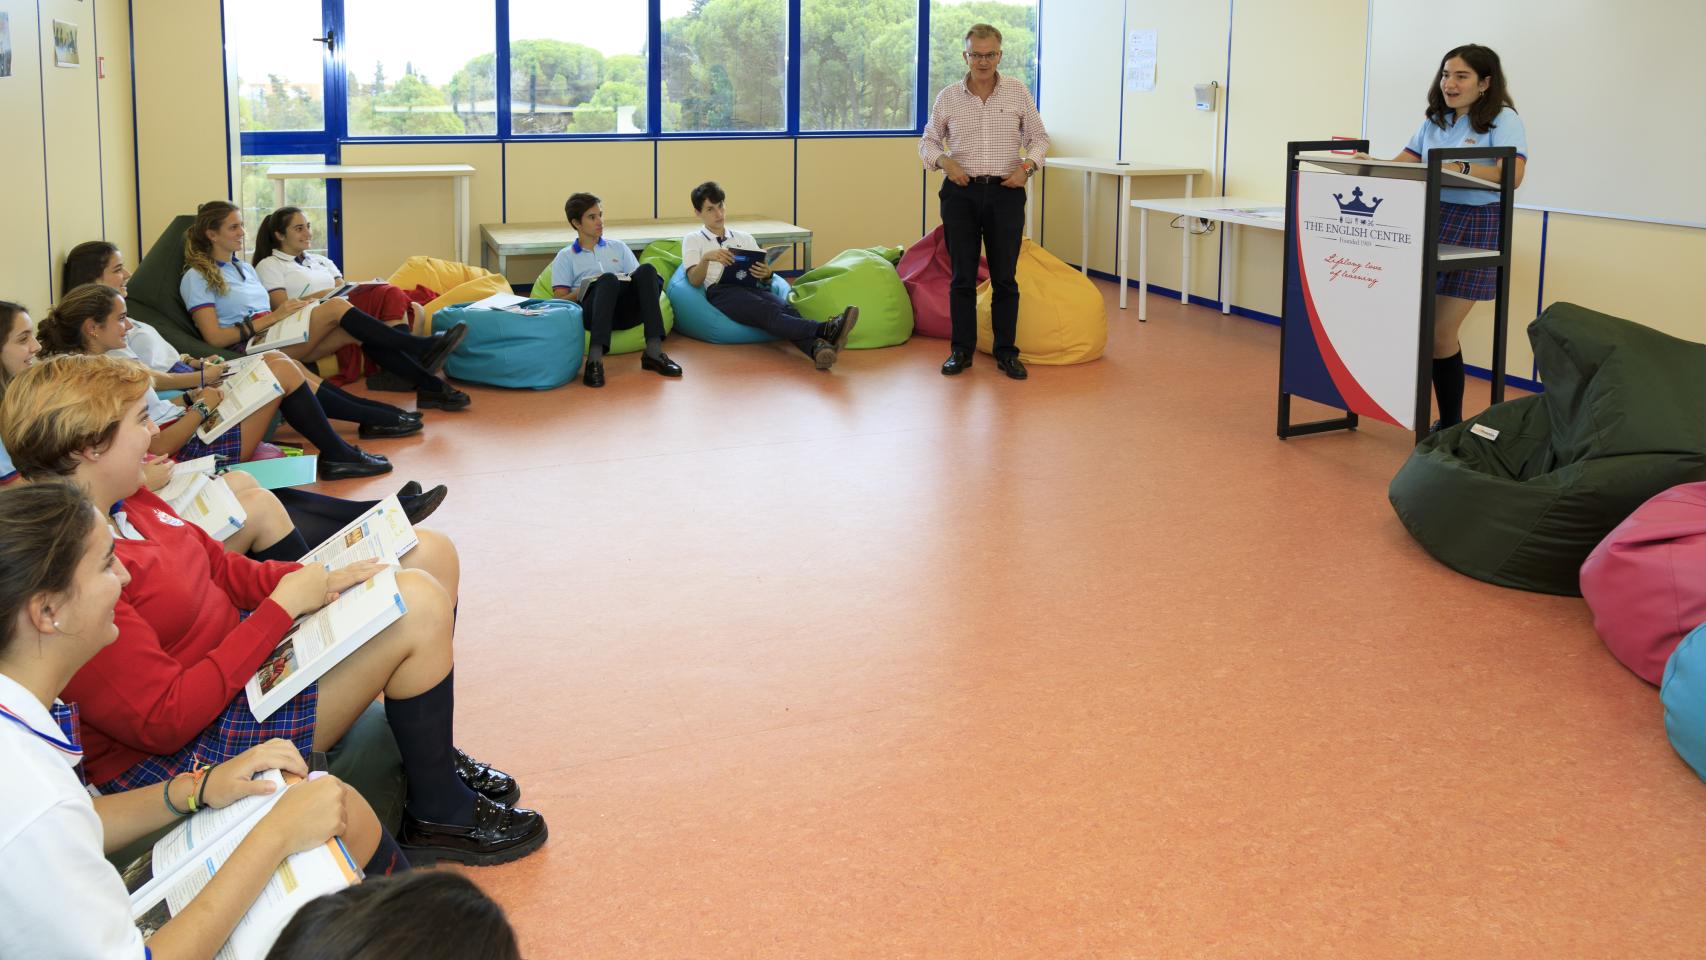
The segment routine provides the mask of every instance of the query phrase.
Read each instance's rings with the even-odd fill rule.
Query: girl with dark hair
[[[153,455],[195,459],[212,453],[225,461],[249,460],[270,425],[273,411],[281,411],[286,421],[319,450],[319,474],[322,480],[372,476],[389,472],[392,465],[383,457],[366,453],[343,440],[330,425],[312,390],[286,358],[268,365],[285,393],[209,443],[196,436],[196,430],[211,417],[224,396],[215,384],[184,392],[182,408],[161,398],[151,387],[145,392],[149,414],[161,428],[151,445]],[[102,354],[122,348],[128,323],[123,295],[103,284],[87,284],[68,293],[37,329],[45,354]]]
[[[521,960],[517,940],[502,908],[466,877],[445,871],[416,871],[361,884],[314,900],[303,906],[281,933],[265,960],[390,960],[406,956],[410,960]]]
[[[1520,186],[1526,166],[1527,146],[1524,124],[1515,109],[1498,55],[1486,46],[1468,44],[1446,52],[1429,87],[1424,121],[1395,161],[1423,161],[1431,149],[1481,146],[1517,148],[1512,182]],[[1458,330],[1476,302],[1496,297],[1497,268],[1483,268],[1442,273],[1437,280],[1432,379],[1440,417],[1432,426],[1436,430],[1461,422],[1465,375]],[[1500,227],[1498,193],[1491,191],[1448,187],[1441,190],[1440,243],[1488,249],[1497,248]],[[1487,163],[1451,161],[1449,166],[1458,172],[1490,181],[1500,180],[1504,161],[1495,158]]]
[[[357,423],[361,440],[402,437],[421,431],[423,423],[421,415],[376,400],[355,396],[320,378],[308,368],[277,350],[261,354],[280,381],[305,379],[326,419]],[[130,318],[124,346],[112,354],[140,361],[151,370],[156,391],[191,389],[209,380],[217,383],[227,366],[219,357],[197,358],[181,355],[147,324]],[[84,283],[101,283],[128,297],[128,281],[131,277],[116,246],[101,240],[81,243],[68,255],[62,276],[62,296]]]
[[[307,776],[301,753],[286,740],[268,740],[197,775],[173,777],[161,786],[91,796],[75,772],[84,759],[77,706],[56,700],[73,676],[118,638],[114,609],[131,576],[115,552],[114,537],[87,497],[71,484],[47,481],[0,490],[0,765],[7,773],[0,781],[0,957],[77,956],[166,960],[205,960],[214,956],[286,857],[341,835],[357,862],[370,861],[382,840],[375,814],[355,792],[329,776],[293,786],[269,809],[200,891],[144,944],[132,917],[127,890],[105,855],[163,828],[202,804],[215,809],[276,788],[251,776],[271,768]]]
[[[185,235],[185,273],[180,284],[180,294],[203,339],[217,347],[239,349],[253,336],[310,305],[309,300],[293,298],[273,300],[255,270],[238,258],[246,235],[239,208],[229,202],[218,200],[202,204]],[[312,307],[309,341],[284,348],[284,353],[298,360],[316,360],[347,344],[358,343],[377,364],[413,384],[418,408],[466,409],[471,399],[436,376],[467,332],[463,324],[432,337],[420,337],[394,328],[353,307],[346,298],[332,298]]]
[[[4,392],[5,386],[32,362],[41,348],[34,331],[34,324],[24,306],[10,301],[0,301],[0,366],[0,397]],[[9,483],[17,477],[17,473],[1,441],[0,443],[0,484]]]
[[[30,481],[71,480],[83,489],[117,537],[116,552],[132,573],[117,606],[118,638],[70,677],[65,690],[82,704],[89,780],[105,793],[157,784],[207,764],[225,761],[266,740],[283,735],[303,752],[327,750],[343,738],[362,711],[383,693],[387,721],[396,740],[407,779],[404,825],[398,838],[413,860],[449,859],[478,864],[505,862],[531,852],[546,841],[546,824],[537,812],[510,806],[521,794],[515,780],[454,748],[453,599],[433,576],[413,569],[395,574],[404,614],[263,721],[255,718],[243,686],[272,655],[296,619],[320,608],[379,572],[376,560],[335,568],[281,561],[259,562],[229,553],[141,486],[141,462],[155,429],[145,410],[146,375],[133,363],[97,355],[55,357],[37,363],[12,382],[0,404],[0,428],[20,472]]]
[[[313,232],[311,223],[302,208],[286,205],[266,215],[257,229],[254,253],[251,260],[275,307],[290,297],[317,298],[334,291],[344,283],[343,270],[329,258],[311,252]],[[357,285],[347,296],[356,308],[388,324],[407,323],[410,329],[420,329],[425,317],[424,310],[400,288],[389,283],[371,282]]]

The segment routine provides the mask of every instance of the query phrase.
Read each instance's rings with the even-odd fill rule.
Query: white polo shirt
[[[0,673],[0,705],[8,711],[0,719],[0,839],[0,957],[88,958],[94,960],[147,957],[147,950],[131,916],[128,895],[118,872],[104,859],[104,829],[87,792],[74,771],[83,755],[58,745],[67,738],[42,703],[12,679]]]
[[[276,249],[272,254],[254,267],[267,291],[283,290],[287,298],[299,298],[308,293],[337,288],[343,275],[337,265],[326,257],[309,252],[294,257]]]
[[[158,332],[148,324],[132,319],[130,328],[126,334],[126,347],[108,351],[108,356],[139,361],[152,370],[166,372],[181,359],[181,353],[167,342]]]
[[[683,237],[682,252],[683,263],[689,268],[696,266],[708,251],[721,247],[754,250],[763,250],[751,235],[731,228],[725,228],[726,236],[720,240],[707,228],[703,227]],[[725,264],[713,262],[707,265],[704,286],[708,287],[721,279]]]

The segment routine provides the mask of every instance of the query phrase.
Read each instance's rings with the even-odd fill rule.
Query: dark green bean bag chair
[[[1597,543],[1646,500],[1678,484],[1706,480],[1706,345],[1671,337],[1645,326],[1567,303],[1550,307],[1527,328],[1545,393],[1495,405],[1477,417],[1424,439],[1391,482],[1388,498],[1407,529],[1434,556],[1458,572],[1495,584],[1551,594],[1579,595],[1579,569]],[[1474,432],[1476,426],[1498,431],[1495,439]]]
[[[376,701],[365,710],[342,740],[328,754],[328,770],[358,791],[374,810],[381,824],[395,836],[401,824],[406,787],[400,754],[380,702]],[[150,849],[175,823],[112,853],[107,859],[121,871]]]
[[[234,358],[242,354],[212,346],[202,339],[179,294],[184,267],[183,245],[185,232],[194,222],[193,215],[181,215],[171,222],[143,258],[127,286],[127,309],[131,318],[144,322],[155,328],[169,343],[181,352],[197,357],[214,355]]]

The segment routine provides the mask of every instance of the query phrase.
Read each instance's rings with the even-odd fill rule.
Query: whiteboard
[[[1530,160],[1516,198],[1517,206],[1706,228],[1706,179],[1699,159],[1706,154],[1706,71],[1700,68],[1701,47],[1706,43],[1706,3],[1701,0],[1449,0],[1370,0],[1364,130],[1376,156],[1392,157],[1402,150],[1423,119],[1427,84],[1445,51],[1469,42],[1487,45],[1499,53],[1514,102],[1525,122]]]

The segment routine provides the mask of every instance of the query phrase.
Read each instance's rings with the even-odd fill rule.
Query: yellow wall
[[[697,140],[660,142],[658,148],[656,216],[662,218],[693,217],[690,195],[693,188],[706,180],[715,180],[725,189],[731,217],[759,217],[794,222],[794,147],[792,140]],[[792,269],[789,257],[778,262],[778,269]],[[612,219],[628,219],[613,211],[606,213]]]
[[[140,231],[143,243],[152,245],[173,217],[194,211],[198,204],[211,199],[231,199],[228,111],[224,88],[225,68],[222,55],[221,3],[217,0],[144,0],[138,3],[134,19],[137,177],[140,188]]]
[[[0,231],[0,298],[20,301],[41,315],[56,297],[63,255],[80,241],[107,238],[131,251],[135,235],[134,192],[122,185],[136,182],[128,135],[130,88],[128,57],[114,58],[113,50],[128,50],[128,5],[122,0],[38,0],[0,0],[0,11],[8,13],[13,53],[12,76],[0,82],[0,128],[7,130],[5,149],[0,151],[0,176],[9,187],[4,229]],[[79,66],[55,66],[52,26],[54,19],[78,26]],[[107,55],[106,79],[99,79],[100,55]]]
[[[803,140],[799,142],[798,221],[814,229],[814,258],[820,264],[844,249],[867,246],[908,244],[920,236],[920,204],[924,199],[916,141],[909,138]],[[870,197],[883,197],[883,203],[863,202]]]
[[[349,180],[343,186],[344,273],[350,278],[388,277],[408,255],[426,255],[454,260],[453,180],[447,179],[426,180]],[[342,150],[341,161],[350,164],[424,163],[429,164],[465,163],[477,168],[469,183],[469,259],[478,263],[479,224],[501,221],[503,209],[503,147],[496,143],[347,144]]]

